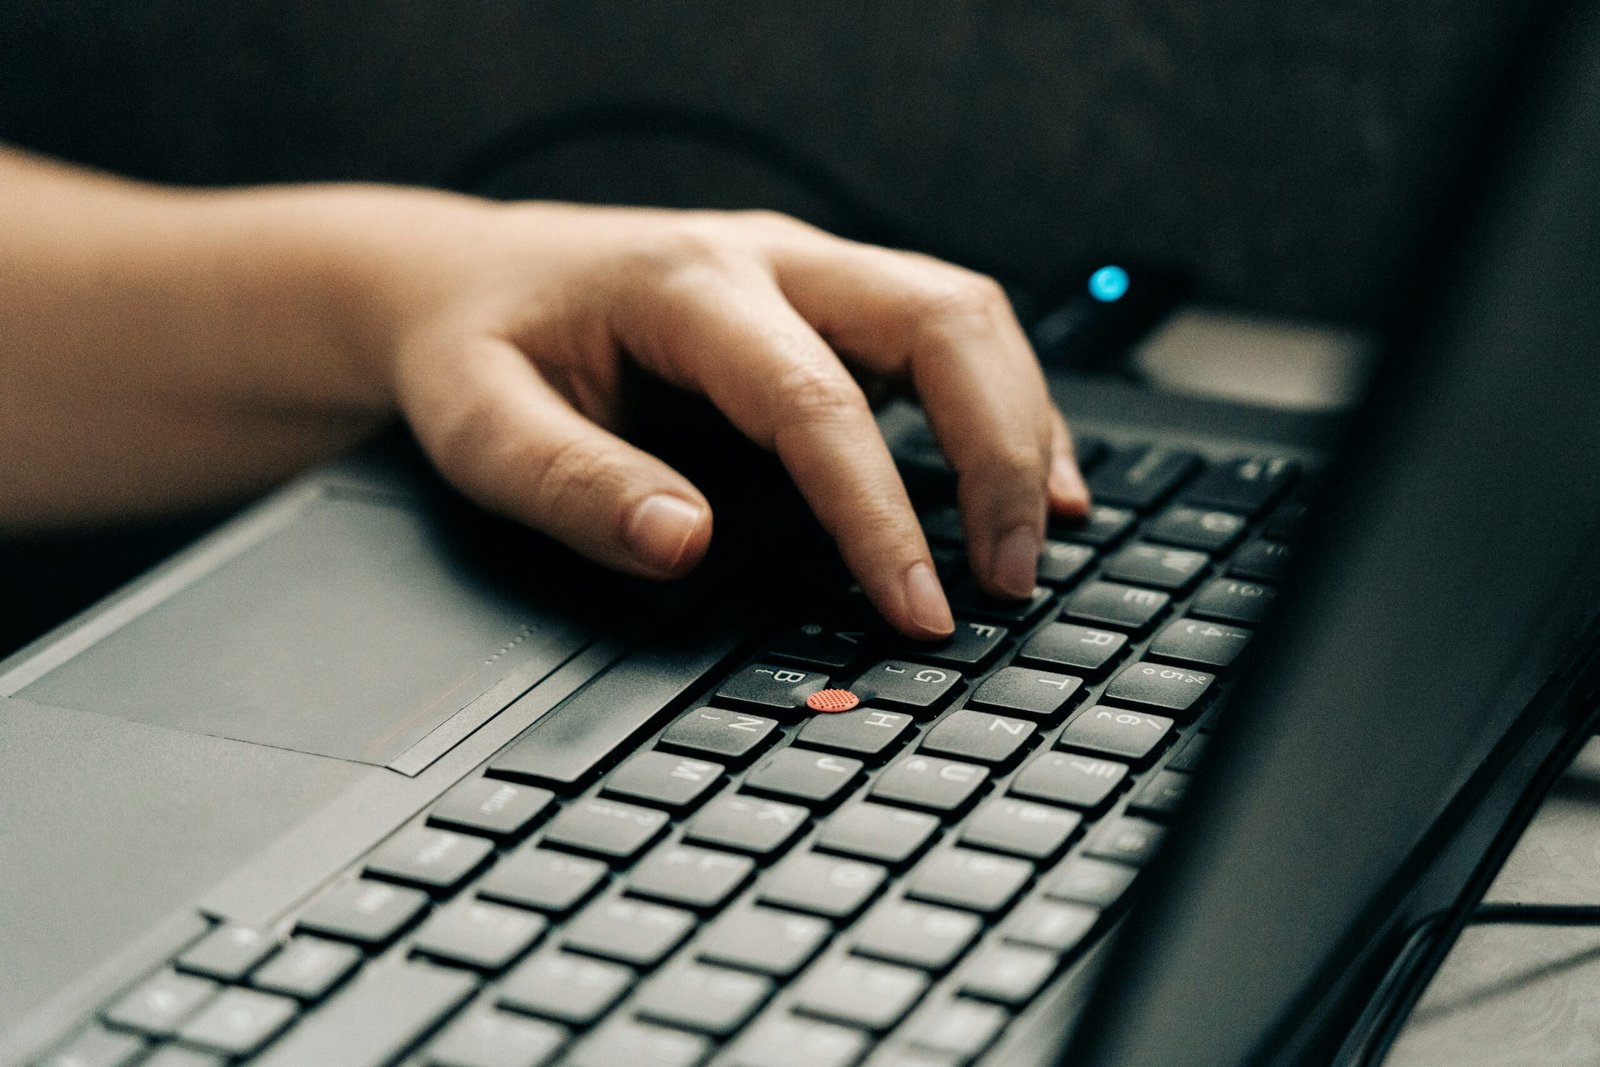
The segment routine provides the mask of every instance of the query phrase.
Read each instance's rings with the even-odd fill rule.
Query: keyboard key
[[[1166,765],[1166,769],[1191,773],[1198,767],[1203,759],[1206,748],[1209,743],[1205,735],[1197,734],[1189,739]]]
[[[1169,821],[1176,813],[1188,789],[1191,779],[1190,775],[1165,769],[1151,776],[1136,789],[1130,799],[1129,813],[1161,821]]]
[[[1248,580],[1259,580],[1280,583],[1287,575],[1290,566],[1291,552],[1290,546],[1283,542],[1259,539],[1248,544],[1235,555],[1229,566],[1229,573]]]
[[[926,715],[944,706],[963,683],[960,673],[949,668],[932,667],[911,661],[887,660],[876,665],[861,675],[850,688],[865,702],[897,708],[916,714]]]
[[[937,832],[940,822],[935,816],[921,812],[909,811],[859,800],[834,813],[825,823],[814,845],[818,850],[842,854],[897,868],[906,864],[923,850]]]
[[[1299,475],[1299,464],[1286,459],[1266,457],[1245,457],[1225,463],[1214,464],[1190,485],[1183,495],[1185,503],[1239,512],[1251,517],[1259,515],[1291,485]]]
[[[232,988],[226,990],[180,1028],[178,1038],[185,1043],[232,1057],[246,1056],[253,1053],[282,1031],[299,1012],[299,1004],[292,999],[250,989]]]
[[[1010,666],[1000,669],[979,685],[969,701],[969,705],[994,709],[1046,720],[1053,718],[1071,706],[1081,693],[1083,682],[1082,678],[1022,667]],[[1114,635],[1124,643],[1125,635]]]
[[[1040,753],[1024,766],[1012,781],[1009,792],[1015,795],[1091,811],[1099,810],[1109,803],[1127,777],[1127,764],[1068,752],[1048,751]]]
[[[529,1019],[490,1009],[482,1009],[470,1012],[452,1023],[428,1046],[423,1062],[429,1067],[541,1067],[548,1064],[569,1036],[565,1029],[540,1020]]]
[[[1103,705],[1096,705],[1083,711],[1070,722],[1057,740],[1057,746],[1108,756],[1137,765],[1147,763],[1173,736],[1174,721],[1170,718]]]
[[[524,954],[546,931],[549,922],[541,916],[523,910],[470,899],[458,901],[434,913],[420,928],[411,945],[415,951],[448,963],[489,972],[499,972]]]
[[[980,948],[961,969],[957,988],[963,996],[999,1003],[1014,1008],[1020,1008],[1036,995],[1058,967],[1058,957],[1048,952],[1019,946],[990,944]]]
[[[742,786],[744,791],[767,795],[821,809],[833,806],[853,789],[862,778],[864,765],[860,760],[833,754],[786,747],[767,757],[750,772]]]
[[[481,838],[430,827],[412,826],[403,829],[379,846],[366,861],[365,872],[372,877],[413,885],[437,894],[451,892],[484,865],[493,850],[492,843]]]
[[[628,863],[651,844],[665,831],[669,818],[666,813],[606,799],[591,798],[565,808],[549,825],[543,836],[543,843],[592,855],[616,863]]]
[[[1109,579],[1178,592],[1187,589],[1209,568],[1210,557],[1204,553],[1180,548],[1170,548],[1142,543],[1135,543],[1124,547],[1105,561],[1102,573]]]
[[[1270,586],[1228,578],[1218,578],[1205,585],[1188,609],[1195,615],[1250,626],[1257,625],[1264,619],[1277,595],[1277,590]]]
[[[555,797],[551,791],[537,787],[480,777],[464,781],[451,789],[429,811],[428,824],[506,841],[524,834],[551,811]]]
[[[1141,867],[1152,858],[1164,838],[1165,828],[1149,820],[1128,816],[1124,816],[1101,825],[1086,840],[1084,854],[1089,857],[1110,860]]]
[[[598,860],[568,855],[550,850],[525,848],[504,857],[476,888],[481,897],[535,909],[554,915],[564,914],[574,908],[605,882],[609,872],[608,865]]]
[[[1005,853],[1040,862],[1049,861],[1063,850],[1082,824],[1082,816],[1077,812],[1007,797],[997,797],[986,802],[963,824],[959,840],[964,845]]]
[[[1282,541],[1290,541],[1298,539],[1303,534],[1310,507],[1308,499],[1297,495],[1284,502],[1268,517],[1263,531],[1267,537]]]
[[[1127,634],[1066,623],[1056,622],[1042,627],[1021,647],[1017,661],[1066,672],[1071,675],[1097,676],[1106,670],[1120,657],[1128,642]]]
[[[1040,554],[1038,566],[1038,581],[1043,584],[1059,588],[1070,584],[1078,579],[1092,562],[1096,554],[1094,549],[1089,546],[1047,539]]]
[[[768,858],[786,847],[805,826],[809,813],[806,809],[795,805],[745,796],[723,796],[711,801],[690,823],[685,834],[687,840]]]
[[[38,1067],[125,1067],[144,1062],[143,1054],[148,1047],[147,1040],[134,1034],[111,1031],[96,1025],[78,1034],[56,1049],[45,1059],[39,1062]]]
[[[137,1060],[139,1067],[226,1067],[230,1061],[219,1054],[179,1045],[168,1045],[158,1049],[149,1058]],[[84,1067],[81,1063],[72,1067]]]
[[[1008,765],[1020,757],[1032,740],[1037,728],[1033,722],[964,708],[949,713],[931,728],[924,736],[919,747],[923,751],[952,758],[998,766]]]
[[[981,920],[970,913],[903,900],[887,900],[879,903],[854,930],[851,951],[859,955],[932,972],[941,972],[951,966],[976,939],[982,928]]]
[[[908,713],[868,708],[863,708],[850,712],[819,715],[808,720],[796,736],[796,744],[843,753],[874,763],[879,762],[895,749],[905,739],[915,720]]]
[[[175,964],[178,970],[216,979],[225,982],[238,982],[276,949],[276,942],[252,927],[226,923],[216,928],[177,957]]]
[[[905,639],[896,642],[891,650],[897,654],[936,664],[954,667],[971,674],[991,660],[1005,642],[1008,632],[1005,628],[986,623],[957,620],[952,636],[938,643],[930,643]]]
[[[722,764],[665,752],[648,751],[634,754],[609,774],[601,789],[606,795],[682,813],[697,805],[715,789],[726,769]]]
[[[773,983],[765,977],[688,961],[681,961],[670,966],[647,982],[633,1003],[634,1014],[646,1020],[715,1037],[727,1037],[744,1025],[773,992]]]
[[[828,687],[828,675],[795,667],[758,663],[738,671],[719,687],[714,698],[718,702],[791,719],[810,694]]]
[[[293,997],[302,1001],[313,1002],[321,999],[348,976],[365,959],[360,951],[352,946],[309,937],[294,937],[280,952],[254,973],[250,983],[260,989]]]
[[[956,583],[950,591],[950,605],[957,616],[970,616],[1020,627],[1034,621],[1051,601],[1053,592],[1045,586],[1037,586],[1029,598],[1019,600],[998,598],[987,594],[970,575]]]
[[[1171,622],[1160,631],[1147,649],[1149,655],[1156,658],[1217,669],[1230,666],[1244,649],[1253,634],[1251,630],[1219,623],[1181,617]]]
[[[220,988],[216,982],[195,976],[162,972],[142,982],[103,1012],[103,1018],[109,1023],[156,1037],[168,1037],[174,1034],[179,1026],[217,994]]]
[[[700,707],[687,712],[666,729],[658,743],[660,748],[714,760],[727,765],[742,766],[768,747],[776,739],[777,721],[770,718],[710,707]]]
[[[757,972],[776,978],[788,978],[811,960],[833,934],[832,925],[824,919],[751,905],[743,905],[716,920],[696,947],[699,958],[710,962]]]
[[[1136,869],[1120,864],[1075,855],[1063,863],[1044,883],[1044,892],[1047,897],[1089,905],[1101,909],[1110,908],[1120,900],[1133,883],[1138,873]]]
[[[1096,580],[1085,584],[1069,597],[1063,609],[1063,616],[1084,622],[1141,632],[1149,628],[1166,610],[1172,600],[1168,593],[1110,582]]]
[[[874,799],[943,814],[952,814],[963,810],[975,800],[983,789],[989,774],[987,769],[977,765],[914,753],[902,757],[883,770],[872,784],[868,794]]]
[[[1140,661],[1131,664],[1114,677],[1103,692],[1104,700],[1158,709],[1185,720],[1190,719],[1215,680],[1215,675],[1191,668]]]
[[[886,870],[878,865],[826,856],[811,852],[801,852],[789,857],[768,873],[758,889],[758,897],[763,903],[817,915],[838,921],[852,918],[877,892],[886,881]]]
[[[563,942],[566,949],[642,968],[649,968],[660,962],[686,938],[696,924],[695,916],[685,911],[640,901],[619,898],[599,901],[585,909],[565,928]]]
[[[582,1039],[562,1061],[562,1067],[690,1067],[696,1067],[704,1061],[710,1050],[710,1043],[704,1037],[621,1018],[611,1020],[598,1030]]]
[[[1091,496],[1106,504],[1130,508],[1141,511],[1150,509],[1171,493],[1201,466],[1200,458],[1193,453],[1161,447],[1117,449],[1103,461],[1088,480]]]
[[[410,963],[363,968],[353,981],[266,1051],[251,1067],[304,1067],[311,1064],[337,1064],[341,1067],[381,1067],[391,1062],[461,1006],[477,989],[476,977],[466,972]]]
[[[701,911],[717,909],[744,886],[756,867],[750,858],[683,845],[655,849],[629,874],[625,884],[629,893],[676,906]]]
[[[993,1043],[1010,1019],[1010,1014],[997,1006],[959,998],[949,998],[925,1005],[911,1022],[906,1034],[908,1042],[915,1048],[924,1049],[949,1058],[935,1062],[965,1063],[978,1056]]]
[[[802,664],[827,673],[840,674],[846,672],[862,660],[874,635],[866,629],[839,628],[822,622],[808,622],[782,631],[763,651],[763,657]]]
[[[500,1006],[578,1026],[588,1026],[623,996],[634,981],[634,973],[625,967],[562,952],[542,952],[529,958],[512,970],[499,989],[498,1002]]]
[[[423,913],[429,905],[428,896],[420,890],[365,880],[341,883],[320,897],[299,921],[297,929],[373,948],[384,946]]]
[[[1137,517],[1129,510],[1096,504],[1085,519],[1072,523],[1061,520],[1052,520],[1049,527],[1050,536],[1102,548],[1106,548],[1120,541],[1131,529]]]
[[[794,1005],[797,1012],[845,1025],[874,1032],[887,1031],[902,1019],[927,989],[928,979],[918,971],[857,958],[845,957],[827,961],[807,972],[799,984]]]
[[[1144,527],[1142,535],[1150,540],[1186,547],[1214,554],[1230,549],[1244,533],[1248,522],[1244,517],[1233,513],[1179,505],[1168,508]]]
[[[1009,916],[999,931],[1006,942],[1049,951],[1059,956],[1068,954],[1078,948],[1099,921],[1100,913],[1097,909],[1080,905],[1042,900],[1031,900],[1024,903]]]
[[[1032,864],[1022,860],[979,852],[963,848],[950,848],[932,853],[915,868],[907,883],[906,895],[914,899],[973,911],[986,915],[994,915],[1010,906],[1032,877],[1034,869]]]
[[[795,1067],[798,1063],[810,1067],[855,1067],[866,1050],[867,1038],[857,1030],[785,1015],[769,1015],[738,1041],[732,1052],[730,1067]]]
[[[921,521],[925,535],[931,544],[960,545],[964,543],[964,532],[962,519],[959,511],[953,506],[934,508],[921,517]]]

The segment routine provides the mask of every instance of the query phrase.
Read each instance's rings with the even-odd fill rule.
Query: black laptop
[[[1053,528],[1031,600],[991,601],[965,579],[947,479],[908,408],[884,415],[954,597],[958,634],[938,647],[898,642],[876,623],[790,497],[757,468],[718,466],[749,522],[698,580],[664,592],[603,574],[461,505],[401,448],[376,449],[307,476],[0,667],[0,1063],[172,1067],[244,1062],[282,1067],[602,1067],[1375,1062],[1552,777],[1592,727],[1600,592],[1600,343],[1600,19],[1588,11],[1560,31],[1468,217],[1437,245],[1365,408],[1342,429],[1279,413],[1164,397],[1102,380],[1053,377],[1098,503],[1087,523]]]

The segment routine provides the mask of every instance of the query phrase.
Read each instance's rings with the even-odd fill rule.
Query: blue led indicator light
[[[1128,273],[1123,268],[1113,265],[1100,268],[1091,275],[1088,282],[1088,289],[1091,296],[1100,302],[1109,303],[1117,301],[1127,293],[1130,283]]]

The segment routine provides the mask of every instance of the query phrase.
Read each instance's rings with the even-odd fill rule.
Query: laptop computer
[[[525,1064],[1220,1064],[1372,1061],[1562,760],[1592,727],[1600,590],[1600,423],[1590,408],[1600,228],[1592,177],[1600,163],[1600,18],[1565,21],[1505,163],[1346,436],[1347,455],[1319,478],[1332,439],[1317,421],[1055,376],[1051,388],[1076,425],[1100,508],[1085,526],[1054,529],[1033,600],[989,602],[961,585],[959,549],[914,413],[885,414],[956,594],[958,637],[936,648],[903,645],[877,631],[780,487],[722,464],[728,488],[758,497],[731,557],[683,588],[658,591],[591,571],[546,544],[469,512],[399,450],[376,450],[312,473],[0,667],[0,1063]],[[1269,618],[1290,555],[1308,562]]]

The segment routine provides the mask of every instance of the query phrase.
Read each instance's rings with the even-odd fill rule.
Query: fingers
[[[1051,466],[1047,485],[1051,515],[1067,519],[1080,519],[1088,514],[1090,501],[1088,488],[1076,461],[1070,431],[1064,418],[1052,403],[1050,411],[1052,425]]]
[[[538,528],[599,563],[638,576],[661,579],[679,576],[698,563],[709,545],[712,525],[709,505],[695,487],[670,467],[608,433],[578,413],[538,375],[521,351],[500,339],[481,338],[451,360],[417,360],[401,374],[401,396],[423,445],[448,479],[485,506]]]

